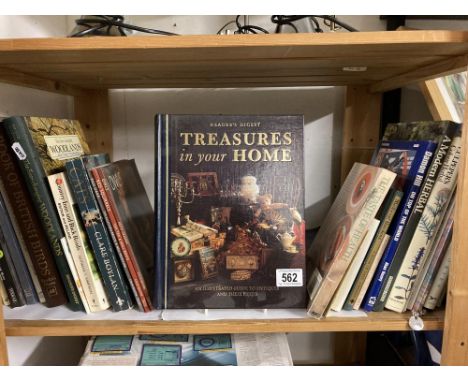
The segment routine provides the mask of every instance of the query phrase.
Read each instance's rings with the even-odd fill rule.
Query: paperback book
[[[156,269],[155,304],[161,308],[304,308],[306,299],[305,284],[305,226],[304,219],[303,117],[295,115],[158,115],[156,119],[157,134],[156,183],[157,194],[155,204],[157,212]]]

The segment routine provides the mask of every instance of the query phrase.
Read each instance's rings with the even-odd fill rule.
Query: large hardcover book
[[[394,261],[389,270],[388,286],[386,285],[384,290],[390,290],[385,304],[385,308],[399,312],[406,310],[406,306],[415,281],[421,267],[423,267],[427,257],[427,253],[431,246],[436,233],[443,219],[453,192],[456,186],[457,177],[461,152],[461,128],[453,139],[434,185],[424,208],[416,204],[414,211],[418,213],[413,214],[414,218],[419,218],[408,246],[403,246],[404,251],[400,261]]]
[[[102,214],[92,188],[87,169],[87,167],[95,167],[109,162],[108,155],[97,154],[74,159],[66,162],[67,176],[71,186],[71,190],[79,208],[81,218],[86,231],[105,285],[108,297],[114,311],[119,311],[126,310],[132,307],[132,302],[121,267],[117,259],[117,254],[114,249],[111,238],[106,227]]]
[[[122,160],[93,168],[91,171],[107,214],[109,230],[113,230],[116,240],[115,245],[119,247],[129,272],[138,297],[137,302],[143,311],[148,313],[152,308],[152,304],[149,289],[153,283],[154,263],[154,213],[143,185],[134,160]]]
[[[4,120],[5,131],[11,146],[18,159],[18,163],[37,212],[51,249],[69,301],[69,307],[73,310],[84,310],[80,299],[76,284],[64,253],[67,244],[50,192],[47,176],[64,170],[64,161],[89,153],[89,148],[87,144],[81,127],[78,121],[71,120],[33,117],[12,117]]]
[[[450,266],[452,254],[452,243],[450,243],[443,256],[443,259],[440,267],[435,277],[433,284],[431,288],[424,304],[424,308],[429,309],[435,309],[439,302],[443,294],[447,287],[448,277]]]
[[[38,216],[34,208],[19,167],[13,156],[13,152],[7,142],[4,129],[0,126],[0,188],[6,201],[8,201],[11,207],[10,216],[16,223],[15,230],[17,237],[21,237],[24,244],[23,252],[26,262],[30,258],[31,262],[44,296],[46,306],[51,307],[58,306],[66,303],[67,299],[59,274],[43,230],[39,223]]]
[[[433,159],[437,144],[430,140],[420,141],[407,141],[391,140],[382,142],[372,163],[394,169],[399,175],[399,185],[404,194],[401,202],[389,231],[391,238],[372,281],[367,294],[364,309],[368,311],[375,310],[382,310],[384,306],[379,306],[378,302],[378,298],[381,294],[385,282],[387,278],[388,269],[394,258],[401,239],[402,235],[406,228],[410,214],[413,209],[426,174]],[[398,155],[399,163],[395,163],[385,159],[394,155]]]
[[[0,226],[3,233],[4,243],[2,243],[2,248],[7,248],[16,272],[27,305],[39,302],[34,285],[18,241],[5,204],[2,194],[0,192]]]
[[[308,254],[313,262],[314,269],[308,284],[310,299],[307,313],[316,318],[320,318],[326,310],[337,288],[349,266],[364,237],[372,220],[375,216],[395,180],[396,174],[388,170],[359,163],[355,163],[321,226]]]
[[[79,211],[76,203],[72,195],[65,172],[49,175],[48,179],[53,197],[61,220],[68,246],[74,262],[89,307],[91,312],[96,312],[108,309],[110,305],[106,294],[101,276],[97,268],[95,257],[86,235],[85,230],[79,215]]]
[[[303,116],[293,115],[158,115],[156,119],[157,130],[156,187],[157,232],[156,249],[156,306],[166,308],[303,308],[306,302],[305,281],[305,248],[303,144]]]
[[[356,306],[360,306],[365,293],[368,287],[382,255],[384,251],[380,251],[383,241],[384,241],[391,223],[403,196],[403,192],[395,189],[392,189],[389,193],[376,217],[381,222],[374,239],[358,274],[355,282],[350,292],[344,307],[345,310],[351,310]],[[380,256],[378,260],[376,258]]]

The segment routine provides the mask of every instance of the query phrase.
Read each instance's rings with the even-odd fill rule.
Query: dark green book
[[[132,301],[125,280],[124,274],[117,260],[117,255],[112,244],[112,241],[108,232],[97,201],[93,191],[87,171],[87,167],[94,167],[109,163],[109,158],[107,154],[97,154],[74,159],[66,162],[67,175],[72,193],[75,200],[78,205],[80,215],[92,248],[94,252],[96,261],[101,274],[108,297],[114,311],[119,311],[126,310],[132,307]]]
[[[69,300],[69,307],[73,310],[84,310],[78,291],[64,252],[68,250],[64,235],[48,185],[47,176],[64,170],[65,160],[74,158],[89,153],[89,149],[79,122],[73,120],[30,117],[12,117],[4,120],[4,128],[11,146],[18,159],[18,163],[25,180],[35,208],[38,213],[40,222],[44,229]]]

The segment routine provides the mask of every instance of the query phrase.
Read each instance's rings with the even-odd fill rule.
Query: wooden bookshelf
[[[112,152],[112,130],[107,89],[130,88],[256,87],[336,85],[347,86],[347,92],[342,153],[342,176],[346,174],[354,161],[368,159],[379,138],[381,92],[466,69],[468,62],[468,31],[397,31],[391,32],[329,33],[319,34],[169,36],[27,39],[0,40],[0,82],[8,83],[73,96],[75,103],[75,117],[83,121],[92,150]],[[344,332],[359,331],[408,330],[408,315],[386,312],[371,314],[365,318],[329,318],[318,321],[306,318],[282,320],[169,321],[85,320],[66,321],[48,320],[3,320],[0,311],[0,363],[6,363],[5,335],[37,335],[52,336],[106,334],[256,332],[260,331],[313,332]],[[442,360],[443,364],[468,364],[468,285],[465,280],[468,275],[468,236],[463,234],[463,229],[468,223],[468,160],[465,149],[462,155],[458,188],[453,254],[446,311],[425,316],[426,330],[445,328]],[[463,143],[466,147],[468,135],[463,131]]]

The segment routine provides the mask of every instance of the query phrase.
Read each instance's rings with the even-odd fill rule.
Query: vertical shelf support
[[[343,182],[355,162],[368,163],[376,146],[379,141],[380,121],[382,97],[382,93],[369,93],[367,86],[348,86],[346,92],[345,110],[343,131],[341,173],[341,181]]]
[[[467,154],[468,142],[468,101],[465,106],[462,134],[462,152],[460,160],[456,200],[456,206],[453,235],[452,254],[449,276],[446,307],[442,353],[442,364],[447,365],[468,365],[468,285],[467,281],[468,269],[468,236],[466,233],[466,228],[468,224],[468,158]]]
[[[5,326],[5,322],[3,316],[3,311],[4,307],[0,303],[0,366],[7,366],[8,364],[8,359],[7,346],[6,339]]]
[[[101,153],[108,152],[112,157],[112,126],[108,92],[107,90],[89,90],[83,95],[79,95],[74,97],[75,118],[81,122],[86,134],[87,140],[93,153]]]

